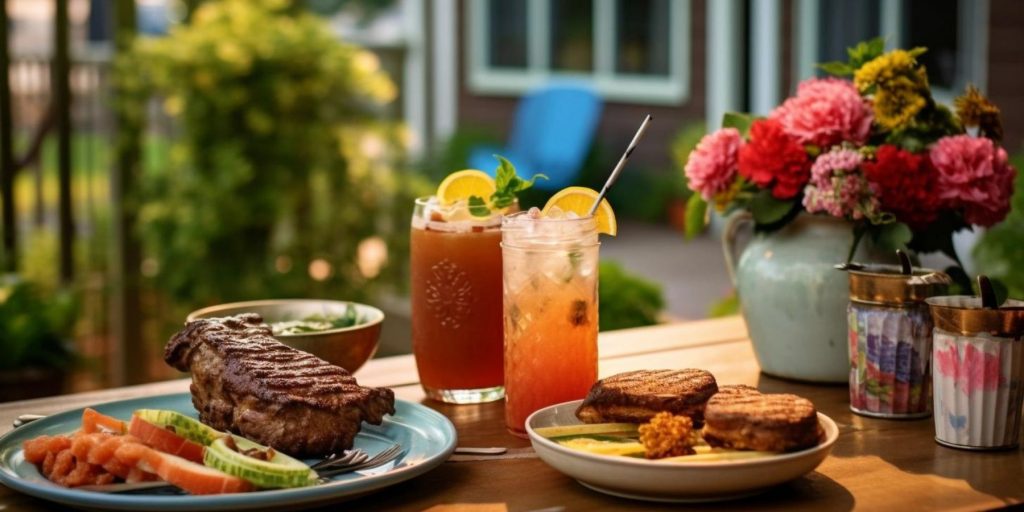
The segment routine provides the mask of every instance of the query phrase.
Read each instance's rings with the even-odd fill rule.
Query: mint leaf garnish
[[[505,158],[499,155],[494,155],[499,161],[499,167],[497,168],[495,181],[496,187],[496,191],[491,197],[491,205],[498,209],[507,207],[514,203],[517,197],[517,193],[532,187],[538,178],[549,179],[544,174],[535,174],[528,180],[524,180],[517,175],[515,168],[511,162]]]
[[[468,208],[471,215],[478,217],[489,217],[492,211],[489,209],[485,200],[479,196],[474,195],[469,197],[468,202]]]

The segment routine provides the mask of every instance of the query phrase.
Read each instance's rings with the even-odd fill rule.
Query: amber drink
[[[583,398],[597,377],[598,289],[598,231],[593,217],[578,218],[571,214],[567,217],[545,218],[526,212],[505,217],[502,229],[504,312],[506,424],[511,433],[525,438],[525,420],[533,412],[549,405]]]
[[[500,399],[504,396],[503,377],[502,278],[501,217],[498,213],[482,218],[471,215],[465,203],[443,207],[432,197],[417,199],[412,221],[411,238],[411,288],[413,349],[421,383],[428,397],[450,403],[481,403]]]

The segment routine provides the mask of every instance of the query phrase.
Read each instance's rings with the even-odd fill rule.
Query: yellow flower
[[[733,181],[729,188],[717,194],[713,198],[715,210],[722,213],[730,206],[735,198],[742,188],[743,184],[742,180],[738,179]]]
[[[926,69],[917,63],[916,58],[923,50],[895,50],[875,58],[862,66],[854,73],[854,83],[861,93],[873,93],[873,108],[877,124],[887,130],[894,130],[910,125],[919,112],[927,106],[930,95]]]
[[[912,88],[900,87],[896,88],[880,88],[875,92],[873,106],[876,124],[887,130],[894,130],[907,125],[911,123],[916,115],[927,105],[927,100],[916,90]]]
[[[997,141],[1001,141],[1003,133],[1000,112],[997,106],[992,103],[973,85],[968,85],[964,95],[959,97],[954,100],[957,115],[963,125],[969,129],[976,129],[983,135]]]

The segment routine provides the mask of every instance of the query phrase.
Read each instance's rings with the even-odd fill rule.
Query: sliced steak
[[[215,429],[228,430],[297,457],[319,457],[351,447],[363,421],[379,425],[385,414],[394,414],[394,395],[390,389],[361,387],[347,370],[328,363],[308,353],[286,346],[273,338],[271,329],[258,314],[244,314],[233,317],[192,321],[170,339],[165,350],[165,361],[174,368],[192,373],[191,394],[201,420]]]
[[[665,411],[690,417],[697,428],[702,424],[705,404],[718,389],[714,376],[705,370],[695,369],[678,370],[641,370],[622,373],[600,380],[595,383],[576,412],[577,418],[587,423],[616,422],[645,423],[659,412]]]

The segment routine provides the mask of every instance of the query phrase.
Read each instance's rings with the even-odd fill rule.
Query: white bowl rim
[[[309,333],[274,335],[275,338],[293,338],[342,333],[363,329],[383,322],[385,316],[382,310],[373,306],[352,301],[347,301],[323,299],[265,299],[259,300],[245,301],[226,303],[209,306],[192,311],[186,318],[186,323],[204,316],[207,312],[229,308],[263,307],[288,304],[313,303],[339,305],[352,305],[359,309],[368,310],[374,318],[366,322],[356,324],[351,326]]]
[[[557,407],[577,405],[583,400],[574,400],[548,406],[533,413],[526,419],[526,428],[531,441],[561,454],[592,462],[604,464],[618,464],[643,468],[663,467],[667,469],[692,468],[721,468],[752,467],[775,464],[788,460],[802,458],[820,451],[829,451],[840,435],[837,424],[830,417],[820,412],[816,413],[826,435],[825,440],[817,445],[803,450],[759,458],[728,461],[690,462],[675,461],[661,462],[631,457],[592,454],[578,450],[567,448],[536,433],[530,424],[536,415]]]

